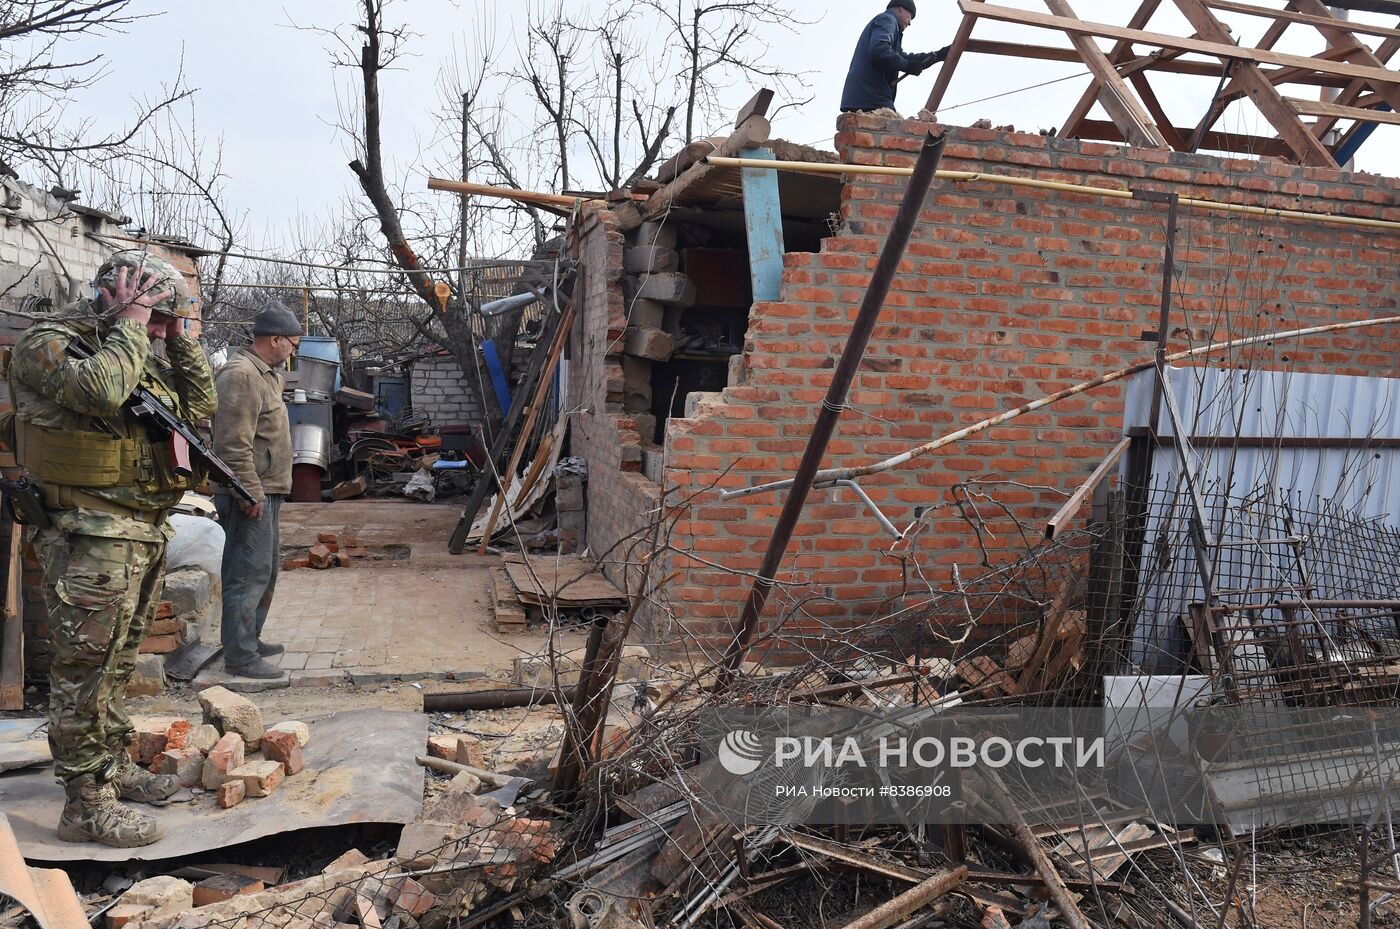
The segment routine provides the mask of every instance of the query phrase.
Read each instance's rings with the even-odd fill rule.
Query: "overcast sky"
[[[299,213],[324,214],[352,185],[344,142],[335,129],[338,81],[343,93],[349,73],[330,68],[327,37],[292,27],[293,23],[333,28],[355,19],[356,0],[200,0],[175,4],[170,0],[137,0],[143,11],[163,13],[101,43],[109,58],[109,75],[82,100],[81,112],[109,106],[128,113],[131,99],[155,93],[173,75],[182,52],[187,83],[197,91],[202,134],[223,137],[229,199],[235,211],[247,213],[251,247],[273,247]],[[468,0],[400,0],[389,13],[417,33],[399,70],[384,76],[386,159],[404,171],[435,127],[429,114],[443,65],[476,46],[488,20],[502,61],[514,55],[527,4]],[[854,41],[867,21],[884,7],[884,0],[806,0],[793,6],[815,22],[790,32],[775,28],[765,33],[769,59],[791,70],[806,71],[811,104],[778,114],[775,136],[830,149],[840,93]],[[946,122],[963,125],[982,118],[1031,130],[1058,126],[1089,81],[1083,76],[982,102],[973,101],[1084,71],[1075,64],[970,56],[961,63],[940,111]],[[1180,126],[1194,126],[1214,89],[1214,79],[1166,75],[1153,79],[1166,110]],[[954,0],[921,0],[921,13],[904,37],[907,51],[933,50],[949,42],[960,15]],[[1400,173],[1400,127],[1381,126],[1358,155],[1357,169],[1392,175]],[[1040,44],[1066,45],[1063,34],[984,21],[974,35]],[[1123,24],[1136,3],[1120,0],[1073,0],[1083,19]],[[1223,130],[1274,135],[1272,128],[1250,106],[1235,104],[1216,127]],[[1319,32],[1307,26],[1292,26],[1277,50],[1311,55],[1325,47]],[[918,112],[931,86],[935,71],[902,83],[898,108],[907,114]],[[1150,28],[1185,35],[1192,32],[1168,2]],[[1253,44],[1264,28],[1263,19],[1229,17],[1242,41]],[[565,6],[581,18],[602,6],[602,1],[571,0]],[[737,86],[726,92],[726,107],[737,109],[753,90]],[[1045,10],[1036,0],[1005,0],[1024,9]],[[1385,23],[1386,19],[1355,13],[1356,18]]]

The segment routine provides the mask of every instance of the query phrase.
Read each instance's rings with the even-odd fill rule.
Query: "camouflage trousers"
[[[102,780],[114,772],[116,753],[123,751],[134,730],[124,707],[125,689],[133,673],[140,643],[149,631],[162,590],[165,561],[165,543],[83,535],[50,529],[37,532],[32,542],[42,568],[51,647],[49,740],[56,772],[61,781],[92,773]]]

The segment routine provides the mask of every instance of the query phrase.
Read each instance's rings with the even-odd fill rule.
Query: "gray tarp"
[[[212,793],[152,810],[165,827],[165,836],[155,844],[133,850],[60,842],[54,832],[65,796],[48,768],[0,774],[0,811],[8,817],[24,857],[31,861],[154,861],[185,856],[298,830],[358,823],[410,823],[421,811],[424,772],[414,759],[424,751],[428,730],[427,718],[422,713],[358,710],[307,721],[312,739],[304,751],[305,770],[287,779],[270,797],[246,800],[228,811],[217,809]]]

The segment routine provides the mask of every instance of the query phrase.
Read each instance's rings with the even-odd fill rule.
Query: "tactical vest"
[[[171,444],[168,440],[151,440],[142,422],[124,410],[119,418],[80,417],[78,429],[53,429],[20,420],[11,410],[0,417],[0,440],[13,450],[19,468],[43,487],[48,508],[58,510],[82,507],[158,522],[163,514],[123,504],[87,493],[83,489],[137,488],[143,494],[181,493],[202,485],[208,474],[201,461],[194,464],[192,475],[178,475],[172,467]],[[159,375],[153,357],[147,361],[139,383],[172,409],[179,410],[177,398]],[[9,380],[9,355],[6,351],[3,362],[12,398],[15,394],[13,382]]]

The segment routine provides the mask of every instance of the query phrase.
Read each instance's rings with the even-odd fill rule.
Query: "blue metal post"
[[[777,172],[773,170],[744,168],[742,174],[745,221],[754,301],[773,301],[779,299],[785,249]],[[741,152],[742,158],[774,160],[774,154],[766,149],[748,149]]]

